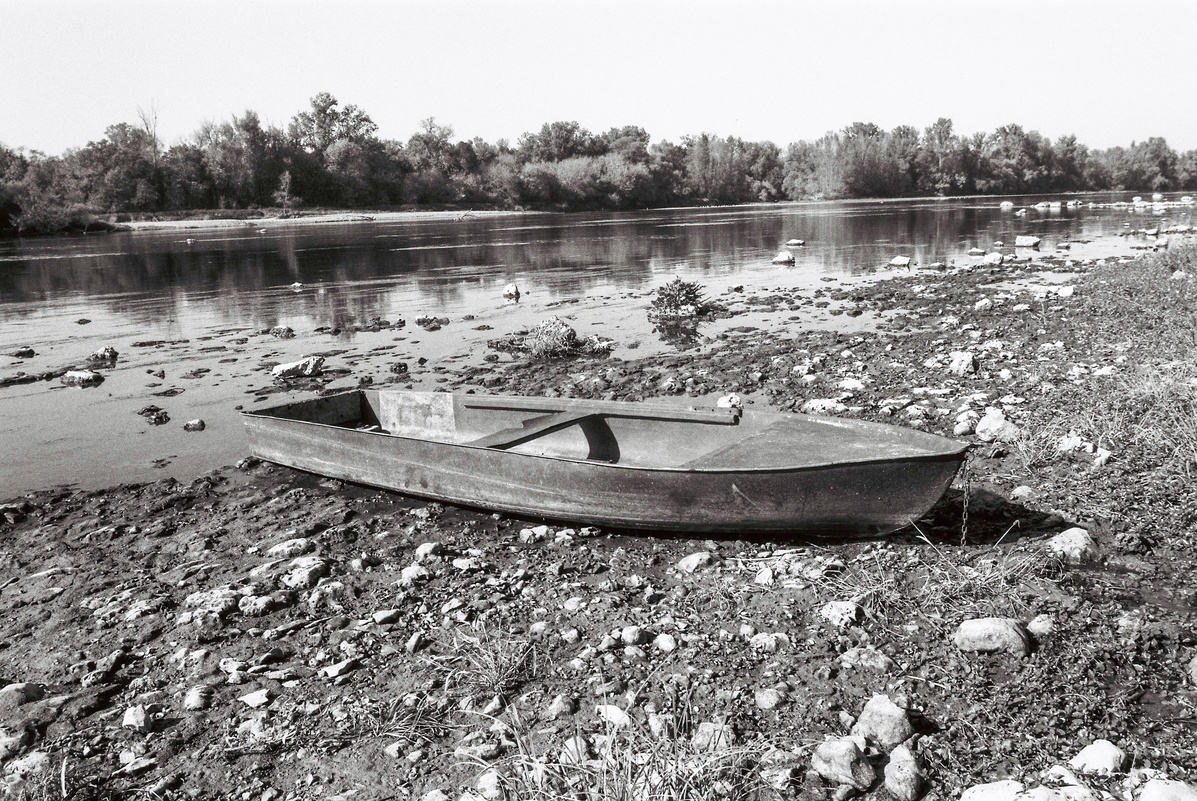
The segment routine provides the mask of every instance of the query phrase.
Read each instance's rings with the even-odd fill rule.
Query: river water
[[[523,328],[551,314],[567,315],[580,334],[601,333],[622,343],[616,356],[643,356],[671,349],[654,335],[644,315],[652,290],[676,276],[703,283],[714,296],[731,286],[813,288],[823,279],[867,280],[896,254],[924,264],[967,260],[970,247],[989,250],[1026,232],[1043,238],[1040,252],[1051,253],[1058,242],[1097,240],[1111,253],[1124,229],[1160,223],[1149,215],[1110,207],[1034,210],[1038,198],[1010,198],[1030,211],[1023,217],[1000,209],[996,198],[811,203],[657,210],[627,213],[447,215],[343,224],[290,224],[273,221],[221,228],[165,230],[0,242],[0,377],[45,371],[79,363],[100,347],[114,346],[122,356],[101,387],[79,391],[50,381],[0,388],[0,499],[60,483],[91,487],[174,476],[182,480],[245,455],[235,408],[270,379],[263,366],[315,352],[345,350],[450,363],[482,358],[487,338]],[[315,329],[347,329],[376,317],[409,322],[403,332],[332,334]],[[153,428],[135,413],[150,402],[169,410],[171,423]],[[441,331],[423,332],[413,322],[422,315],[451,319]],[[282,341],[256,333],[281,324],[295,329],[296,339]],[[511,281],[524,293],[519,305],[503,304],[501,290]],[[771,260],[793,238],[794,264],[774,265]],[[183,433],[182,423],[196,417],[209,423],[203,433]],[[1190,210],[1169,210],[1168,223],[1192,223]],[[21,345],[35,349],[33,359],[9,357]],[[1101,204],[1130,197],[1084,196]],[[153,394],[168,389],[185,391],[165,398]],[[144,341],[167,341],[157,347],[135,346]]]

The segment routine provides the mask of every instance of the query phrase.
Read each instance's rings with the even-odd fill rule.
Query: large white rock
[[[1184,782],[1158,778],[1148,781],[1142,788],[1137,801],[1197,801],[1197,788]]]
[[[517,301],[521,298],[521,293],[517,285],[513,282],[506,284],[501,295],[508,300]]]
[[[1008,618],[980,618],[963,621],[953,635],[953,641],[957,648],[963,651],[988,653],[995,652],[1006,652],[1022,656],[1030,652],[1030,638],[1020,621]]]
[[[842,413],[847,411],[847,407],[842,403],[834,399],[812,399],[806,401],[801,408],[802,414],[815,415],[826,415]]]
[[[61,383],[68,386],[87,387],[96,386],[104,381],[103,375],[96,371],[92,370],[68,370],[61,378]]]
[[[858,742],[853,738],[838,738],[824,741],[817,746],[812,758],[812,768],[822,777],[833,784],[850,786],[861,792],[866,791],[876,779],[875,770],[867,760]]]
[[[1127,761],[1127,756],[1124,751],[1108,740],[1099,739],[1083,749],[1068,763],[1070,767],[1083,773],[1090,774],[1107,775],[1123,772]]]
[[[1002,411],[995,407],[990,407],[976,424],[974,433],[982,440],[988,442],[1010,442],[1016,440],[1021,433],[1021,429],[1007,419]]]
[[[960,351],[955,351],[950,354],[950,361],[948,367],[948,371],[953,374],[959,376],[968,376],[976,373],[979,367],[978,362],[974,354],[970,352]]]
[[[771,263],[776,264],[791,264],[795,262],[795,258],[793,254],[786,250],[778,252],[773,258]]]
[[[680,560],[676,565],[677,569],[685,573],[693,573],[701,568],[708,566],[714,561],[713,555],[707,551],[700,551],[689,555]]]
[[[894,661],[883,653],[871,647],[854,647],[840,654],[839,661],[843,668],[865,668],[881,672],[888,672],[894,665]]]
[[[993,252],[988,254],[983,258],[982,263],[989,266],[997,266],[1003,264],[1004,256],[999,252]]]
[[[899,745],[890,753],[889,761],[884,768],[884,786],[897,801],[914,801],[918,797],[921,781],[921,772],[916,757],[906,745]]]
[[[1047,550],[1054,556],[1070,564],[1080,564],[1093,561],[1098,557],[1099,551],[1097,544],[1088,531],[1079,527],[1072,527],[1050,538],[1046,543]]]
[[[725,723],[719,723],[707,721],[700,723],[691,740],[691,746],[696,752],[719,751],[733,747],[735,740],[735,733],[731,726]]]
[[[865,705],[851,731],[852,734],[862,736],[887,751],[910,737],[914,731],[905,710],[886,695],[876,694]]]
[[[820,608],[820,616],[839,628],[846,628],[856,623],[859,619],[861,612],[861,607],[855,601],[831,601]]]
[[[889,261],[889,266],[897,268],[907,268],[911,266],[912,262],[911,258],[906,256],[895,256]]]
[[[1028,235],[1021,235],[1015,237],[1015,248],[1036,248],[1040,245],[1041,241],[1039,237]]]
[[[1023,784],[1015,780],[1007,779],[974,786],[967,789],[962,793],[960,801],[1015,801],[1025,788]]]
[[[280,364],[271,369],[272,375],[277,378],[291,378],[316,376],[321,374],[324,358],[319,356],[313,356],[294,362]]]

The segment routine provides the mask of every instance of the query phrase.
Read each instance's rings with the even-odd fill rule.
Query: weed
[[[478,763],[494,771],[507,796],[525,801],[721,801],[768,797],[772,791],[762,777],[763,751],[761,746],[734,746],[725,743],[711,750],[689,738],[655,737],[642,726],[631,724],[619,728],[608,726],[605,733],[590,738],[574,737],[564,749],[536,749],[517,722],[512,752],[497,764]]]
[[[515,691],[538,674],[540,654],[532,641],[502,633],[496,634],[479,625],[473,634],[460,630],[455,630],[448,648],[449,653],[431,659],[442,674],[446,689],[472,697],[506,695]]]

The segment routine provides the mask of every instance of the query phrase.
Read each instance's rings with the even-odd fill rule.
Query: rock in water
[[[788,251],[779,251],[773,258],[771,263],[776,264],[790,264],[794,263],[795,259],[794,255]]]
[[[904,256],[895,256],[888,263],[890,267],[901,268],[907,268],[912,265],[912,261],[910,257]]]
[[[1041,241],[1039,237],[1028,235],[1021,235],[1016,237],[1015,242],[1015,248],[1038,248]]]
[[[501,295],[506,299],[512,301],[517,301],[521,298],[521,293],[517,285],[513,282],[506,284]]]
[[[987,653],[996,652],[1006,652],[1022,656],[1030,652],[1030,638],[1020,621],[1008,618],[981,618],[963,621],[953,635],[953,641],[957,648],[963,651]]]
[[[194,419],[185,423],[183,427],[185,431],[192,432],[197,432],[205,430],[206,426],[205,422],[201,419]]]
[[[271,369],[272,375],[277,378],[287,378],[310,377],[320,375],[324,361],[323,357],[313,356],[295,362],[280,364]]]
[[[68,370],[60,379],[63,384],[69,386],[75,386],[83,388],[96,386],[104,381],[104,377],[100,373],[93,370]]]

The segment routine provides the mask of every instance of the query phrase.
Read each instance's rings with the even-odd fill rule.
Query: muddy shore
[[[184,481],[34,492],[9,500],[0,511],[0,762],[8,792],[30,798],[456,799],[461,798],[951,798],[989,782],[985,798],[1016,799],[1020,790],[1062,801],[1103,797],[1151,801],[1197,792],[1197,596],[1195,585],[1197,432],[1187,414],[1197,414],[1197,255],[1176,236],[1168,248],[1144,257],[1082,253],[923,270],[811,291],[729,286],[717,296],[733,313],[714,324],[670,332],[692,348],[546,362],[510,356],[438,362],[425,374],[384,372],[387,354],[353,354],[340,372],[280,385],[256,374],[258,395],[275,399],[359,380],[457,390],[628,399],[737,393],[746,403],[877,420],[967,438],[977,446],[953,489],[922,521],[881,541],[849,543],[636,536],[442,506],[245,460]],[[1104,773],[1094,754],[1059,769],[1103,739]],[[817,310],[828,326],[784,325]],[[978,619],[992,626],[985,638],[969,639]]]

